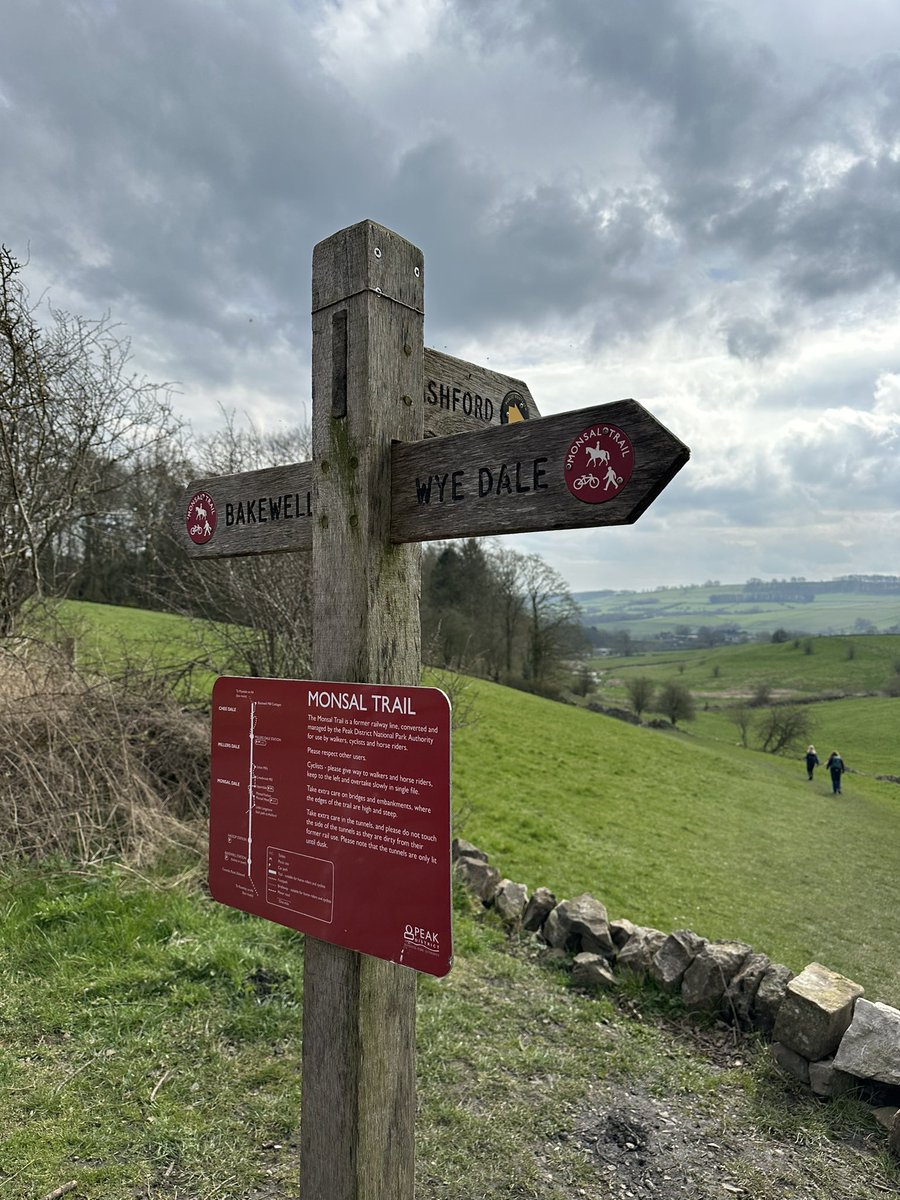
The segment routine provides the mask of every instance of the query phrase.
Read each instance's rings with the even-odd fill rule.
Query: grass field
[[[882,689],[895,677],[900,660],[900,635],[876,635],[859,638],[815,638],[776,644],[768,643],[595,660],[600,682],[595,700],[613,706],[630,708],[626,686],[630,678],[645,677],[657,684],[677,680],[690,690],[697,704],[696,720],[684,727],[693,740],[732,744],[739,740],[737,728],[728,715],[734,704],[751,699],[756,688],[766,685],[777,700],[804,702],[811,722],[811,737],[823,761],[832,750],[839,749],[850,768],[867,776],[900,775],[900,698],[885,696]]]
[[[708,937],[741,938],[797,971],[814,958],[860,981],[868,997],[900,1005],[900,932],[891,916],[900,909],[900,787],[874,779],[892,759],[900,701],[873,696],[812,703],[820,743],[836,736],[851,768],[843,798],[833,798],[823,777],[809,785],[799,762],[739,747],[722,706],[757,675],[776,688],[815,696],[829,690],[836,669],[862,693],[897,654],[897,640],[863,639],[851,659],[837,640],[804,650],[760,645],[700,655],[604,663],[603,700],[621,699],[623,673],[636,668],[710,686],[710,706],[685,731],[638,728],[592,712],[472,680],[461,700],[476,717],[455,734],[453,765],[455,832],[483,847],[506,876],[568,897],[589,890],[616,915],[668,930],[687,926]],[[73,1200],[269,1200],[296,1193],[303,938],[211,902],[195,880],[178,884],[170,867],[145,878],[115,863],[86,868],[50,863],[0,867],[0,1193],[4,1200],[39,1200],[74,1179]],[[456,893],[455,966],[446,980],[419,979],[417,1195],[438,1200],[470,1200],[492,1194],[545,1200],[600,1199],[611,1195],[600,1146],[630,1104],[655,1105],[683,1136],[681,1156],[658,1165],[698,1200],[740,1191],[759,1200],[809,1194],[836,1200],[869,1200],[900,1189],[900,1174],[862,1105],[823,1105],[776,1077],[763,1050],[752,1044],[700,1053],[668,999],[625,986],[615,999],[592,1000],[571,990],[564,974],[539,966],[529,938],[507,940],[493,921]],[[77,605],[73,620],[103,622],[102,643],[144,648],[171,667],[190,640],[174,619]],[[708,1143],[716,1147],[714,1164],[696,1155]]]
[[[246,669],[244,664],[234,661],[234,653],[216,625],[209,622],[194,621],[172,614],[123,606],[114,606],[89,602],[61,601],[38,614],[37,633],[41,631],[41,623],[48,620],[72,638],[79,667],[114,673],[121,672],[135,665],[152,670],[168,678],[185,698],[202,701],[207,698],[217,675],[226,669],[238,675]]]
[[[900,596],[842,592],[819,592],[810,603],[760,601],[752,603],[713,603],[710,599],[741,590],[739,584],[719,587],[698,586],[655,590],[651,592],[580,593],[576,595],[586,623],[613,631],[627,630],[634,638],[648,638],[663,633],[671,633],[679,626],[718,628],[726,624],[736,625],[752,636],[762,636],[778,628],[810,634],[853,634],[861,621],[883,632],[897,626],[900,617]]]
[[[303,939],[298,934],[216,904],[194,886],[174,884],[166,875],[141,878],[114,865],[77,871],[53,865],[4,873],[0,883],[0,1189],[3,1200],[37,1200],[70,1193],[74,1200],[274,1200],[298,1195]],[[840,1200],[871,1200],[900,1186],[900,1171],[865,1105],[850,1100],[828,1106],[777,1077],[763,1049],[752,1042],[725,1048],[714,1034],[672,1022],[665,998],[642,995],[643,1020],[634,1020],[634,997],[626,985],[618,999],[592,998],[570,989],[563,973],[536,965],[534,948],[525,940],[509,942],[489,918],[476,918],[468,898],[456,894],[455,968],[443,981],[420,976],[417,1007],[417,1195],[424,1200],[475,1200],[500,1194],[513,1200],[606,1200],[651,1174],[662,1197],[691,1194],[702,1200],[737,1194],[768,1200],[804,1195]],[[638,1160],[622,1149],[623,1120],[646,1120],[651,1114],[666,1134]]]
[[[530,886],[549,886],[561,899],[587,890],[603,901],[614,915],[667,930],[687,927],[708,938],[740,938],[797,971],[815,959],[859,981],[869,997],[900,1004],[900,930],[872,915],[900,911],[900,787],[860,774],[846,777],[843,797],[834,797],[822,771],[811,785],[799,761],[748,750],[730,743],[683,732],[634,727],[607,717],[473,682],[480,721],[456,735],[454,754],[454,800],[459,831],[489,853],[505,875]],[[866,758],[848,733],[840,747],[851,765]]]
[[[659,682],[674,679],[683,683],[700,699],[715,698],[723,702],[751,694],[756,685],[767,684],[777,691],[801,698],[856,695],[882,691],[900,667],[900,634],[792,639],[781,643],[768,642],[692,650],[680,650],[620,658],[603,658],[592,661],[601,676],[601,691],[618,688],[629,675],[645,675]],[[624,689],[617,696],[624,698]]]
[[[704,700],[696,722],[676,731],[637,728],[604,716],[479,681],[470,682],[464,701],[473,703],[477,721],[455,734],[453,757],[455,831],[485,849],[505,874],[530,886],[548,886],[561,897],[591,891],[617,915],[667,930],[689,926],[703,936],[742,939],[797,971],[814,958],[858,980],[869,996],[900,1005],[900,931],[881,921],[873,934],[872,914],[900,911],[900,786],[875,780],[877,774],[900,774],[899,700],[866,695],[883,683],[900,659],[900,636],[881,635],[740,646],[603,661],[600,700],[622,703],[627,672],[681,680]],[[837,745],[851,770],[842,799],[834,797],[822,770],[810,785],[797,758],[780,758],[740,746],[726,706],[761,681],[780,693],[805,697],[837,693],[859,697],[809,704],[823,759]],[[124,640],[172,663],[196,635],[174,616],[76,604],[72,615],[112,646]]]

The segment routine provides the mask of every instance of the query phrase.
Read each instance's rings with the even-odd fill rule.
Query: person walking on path
[[[832,784],[833,794],[842,794],[841,782],[841,778],[846,768],[839,752],[833,751],[826,763],[826,767],[830,772]]]
[[[805,756],[806,767],[809,781],[813,781],[813,773],[815,766],[820,765],[820,760],[819,760],[814,746],[810,744]]]

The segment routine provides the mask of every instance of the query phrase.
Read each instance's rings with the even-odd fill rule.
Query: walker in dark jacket
[[[841,783],[841,777],[846,768],[840,754],[834,750],[825,764],[831,775],[833,794],[842,794]]]
[[[820,765],[820,761],[818,757],[814,746],[810,745],[805,756],[806,767],[808,774],[808,779],[813,781],[813,773],[815,766]]]

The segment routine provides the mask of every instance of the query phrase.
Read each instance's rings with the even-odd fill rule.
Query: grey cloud
[[[783,343],[784,336],[781,328],[773,322],[765,320],[749,315],[745,315],[725,324],[724,330],[728,352],[733,356],[743,360],[760,361],[779,349]]]
[[[716,245],[741,255],[746,264],[768,269],[786,297],[816,303],[838,296],[860,295],[900,276],[900,170],[893,151],[900,114],[900,64],[895,57],[831,76],[825,83],[792,97],[764,98],[760,109],[769,133],[767,152],[759,155],[750,174],[730,181],[723,175],[708,185],[704,177],[690,179],[681,187],[681,160],[673,164],[666,176],[675,182],[669,210],[696,245]],[[863,156],[847,169],[839,157]]]
[[[659,4],[611,8],[586,3],[554,7],[552,31],[544,4],[522,6],[532,15],[531,30],[539,27],[556,46],[566,45],[571,62],[601,90],[620,80],[654,116],[647,156],[667,197],[666,213],[696,248],[719,246],[737,250],[749,263],[767,264],[785,295],[816,302],[838,294],[860,294],[900,274],[900,168],[892,152],[900,119],[900,60],[895,54],[853,71],[833,71],[818,83],[793,78],[771,51],[741,32],[739,15],[722,5]],[[782,340],[751,329],[750,319],[726,331],[730,351],[742,357],[771,353]],[[868,156],[836,181],[815,181],[811,157],[836,148],[850,154],[865,152]]]
[[[481,5],[475,0],[463,0],[470,18],[488,43],[501,35],[532,45],[536,61],[551,53],[551,68],[573,72],[595,91],[595,102],[606,93],[626,94],[650,124],[651,139],[660,160],[675,159],[688,171],[716,168],[745,155],[764,136],[756,114],[767,107],[765,97],[779,81],[779,63],[770,48],[742,33],[740,12],[729,6],[697,0],[645,0],[640,4],[598,4],[593,0],[574,0],[562,5],[550,0],[512,0],[504,5]],[[603,106],[597,101],[598,118]]]
[[[795,291],[808,298],[830,297],[837,293],[863,292],[886,279],[900,277],[900,165],[885,154],[876,161],[859,163],[844,176],[839,185],[830,189],[812,203],[799,205],[786,225],[784,240],[791,251],[791,261],[784,279]]]
[[[350,102],[320,74],[315,54],[295,28],[280,30],[284,9],[255,9],[252,16],[219,5],[160,3],[77,9],[36,4],[18,7],[4,31],[3,89],[12,104],[0,113],[3,135],[17,140],[22,161],[41,154],[44,180],[19,231],[37,244],[51,230],[77,223],[105,250],[100,262],[83,261],[74,245],[67,254],[70,283],[114,306],[127,296],[176,318],[215,323],[221,304],[242,299],[254,285],[264,306],[278,309],[308,270],[310,246],[321,233],[355,218],[346,181],[378,165],[372,134]],[[305,249],[302,263],[284,250],[298,244]],[[26,44],[33,56],[13,52]],[[306,308],[308,282],[300,290]],[[4,192],[16,186],[7,176]]]
[[[813,421],[828,410],[841,408],[871,410],[874,390],[879,374],[894,369],[897,364],[897,353],[886,350],[881,352],[828,364],[810,363],[806,373],[793,375],[788,382],[780,383],[771,380],[757,403],[768,421],[779,414],[786,419],[795,414],[804,414]]]
[[[442,136],[418,147],[402,159],[395,178],[389,182],[385,203],[414,235],[440,232],[427,252],[428,312],[435,324],[446,330],[478,330],[497,322],[535,326],[552,320],[593,327],[593,342],[600,344],[649,324],[665,305],[666,290],[657,269],[666,252],[666,242],[652,226],[656,211],[648,196],[579,189],[570,184],[543,184],[525,192],[505,193],[487,166],[467,161],[455,140]]]
[[[898,450],[900,446],[900,418],[891,429],[883,424],[868,426],[846,423],[839,427],[833,422],[822,425],[795,439],[791,464],[795,479],[825,507],[833,507],[835,495],[854,497],[854,508],[869,507],[872,511],[900,509],[900,479],[896,467]]]

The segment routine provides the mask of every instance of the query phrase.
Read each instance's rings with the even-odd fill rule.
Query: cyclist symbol
[[[599,487],[600,481],[597,477],[592,474],[586,474],[579,477],[572,482],[575,489],[580,491],[584,487],[589,487],[594,488]]]

